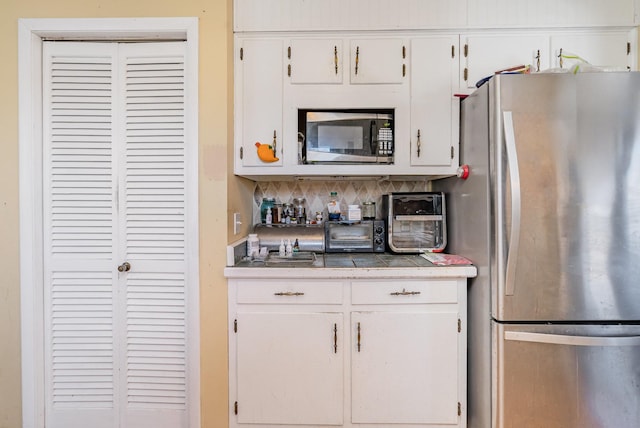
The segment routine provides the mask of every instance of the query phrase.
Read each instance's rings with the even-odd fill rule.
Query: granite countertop
[[[460,265],[436,266],[417,254],[365,253],[302,253],[288,259],[280,259],[273,255],[265,260],[240,260],[233,266],[227,267],[224,272],[226,277],[241,278],[275,278],[279,277],[300,278],[414,278],[457,277],[475,277],[477,273],[476,267],[472,265]]]

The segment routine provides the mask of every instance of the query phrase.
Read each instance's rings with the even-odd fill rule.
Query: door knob
[[[122,265],[118,266],[117,270],[120,272],[128,272],[131,268],[131,267],[130,263],[126,262],[125,261]]]

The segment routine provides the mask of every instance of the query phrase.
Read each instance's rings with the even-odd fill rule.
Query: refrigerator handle
[[[627,346],[640,346],[640,336],[612,336],[608,337],[586,336],[577,336],[539,333],[512,331],[506,331],[504,334],[504,339],[510,341],[515,341],[541,343],[580,346],[610,346],[614,347]]]
[[[509,170],[511,197],[511,228],[508,249],[506,259],[505,290],[505,295],[513,295],[515,291],[515,274],[519,248],[521,215],[521,199],[520,178],[517,155],[515,136],[511,111],[503,111],[503,121],[507,162]]]

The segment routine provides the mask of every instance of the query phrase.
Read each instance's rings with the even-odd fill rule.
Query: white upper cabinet
[[[635,56],[632,51],[637,50],[637,41],[636,31],[621,31],[557,34],[551,36],[552,67],[569,69],[575,65],[583,64],[583,60],[594,66],[610,70],[624,70],[635,68]],[[576,56],[580,58],[571,58]]]
[[[533,72],[548,68],[548,50],[549,40],[548,36],[540,33],[531,34],[521,33],[515,33],[503,34],[493,33],[491,34],[477,34],[463,36],[461,43],[464,54],[461,81],[461,86],[468,88],[475,88],[477,82],[484,78],[492,75],[497,71],[521,65],[531,65]]]
[[[404,40],[395,38],[372,38],[366,39],[355,39],[350,41],[350,84],[400,84],[404,82],[407,74],[407,49]]]
[[[287,73],[291,84],[342,84],[345,64],[343,54],[343,39],[337,38],[324,39],[310,38],[291,39],[287,52],[287,57],[289,61]]]
[[[457,34],[416,38],[411,40],[411,83],[411,102],[410,161],[412,166],[429,166],[455,169],[458,165],[457,136],[459,101],[453,96],[458,84],[458,71],[459,51]]]
[[[272,31],[332,31],[405,30],[505,28],[557,28],[614,27],[639,25],[636,16],[638,0],[422,0],[332,0],[305,2],[298,0],[234,0],[234,32]]]
[[[330,31],[425,29],[462,28],[466,23],[467,0],[328,0],[316,1],[284,0],[234,0],[234,32],[273,31]]]
[[[283,70],[283,41],[279,39],[250,39],[238,40],[235,52],[235,135],[236,143],[234,159],[236,173],[247,167],[273,168],[282,166],[282,148]],[[270,145],[271,153],[263,153],[279,160],[273,161],[267,156],[265,161],[259,157],[256,143]]]
[[[635,9],[634,0],[487,0],[468,0],[468,18],[467,27],[472,28],[552,28],[611,26],[634,26]]]

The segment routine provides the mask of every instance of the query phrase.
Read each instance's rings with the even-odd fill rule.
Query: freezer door
[[[494,278],[498,287],[493,302],[493,317],[503,321],[555,321],[640,320],[640,287],[636,286],[640,273],[640,78],[640,73],[579,73],[581,74],[512,75],[498,76],[490,82],[493,99],[490,124],[491,145],[496,149],[492,158],[492,191],[497,263]]]
[[[495,363],[494,378],[494,396],[496,400],[493,426],[499,428],[636,428],[640,419],[640,326],[539,326],[526,325],[515,327],[495,323],[494,330],[498,356]]]

